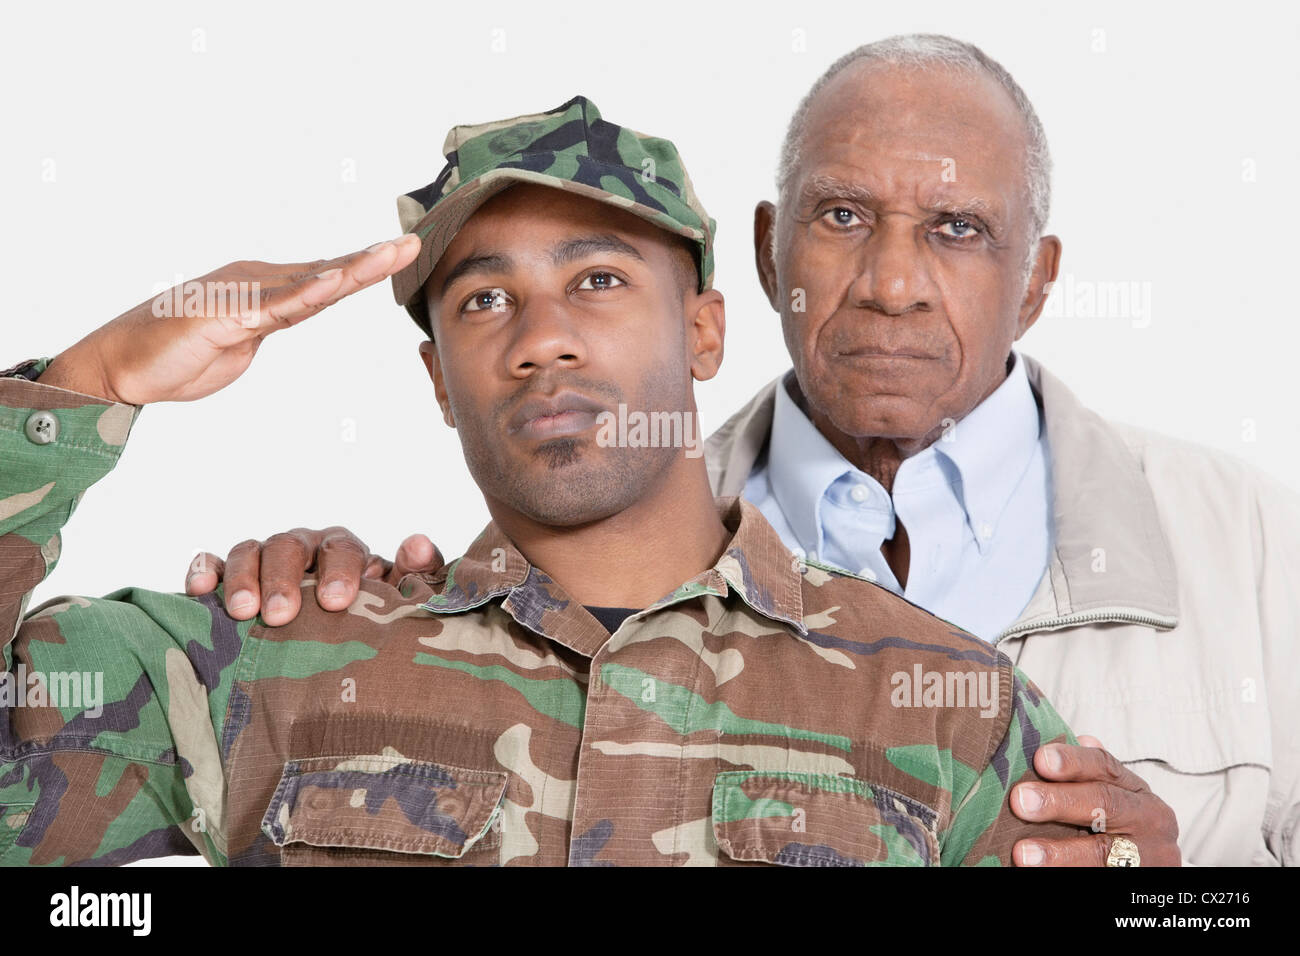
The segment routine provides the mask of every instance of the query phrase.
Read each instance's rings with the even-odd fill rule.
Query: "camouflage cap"
[[[563,189],[622,208],[672,233],[694,241],[700,292],[710,287],[713,275],[713,241],[716,225],[700,203],[673,143],[607,122],[587,97],[576,96],[554,110],[481,124],[456,126],[448,133],[442,150],[448,163],[431,184],[397,198],[402,231],[419,234],[423,247],[414,262],[392,276],[394,296],[426,334],[432,334],[419,292],[457,232],[481,205],[498,192],[521,181]]]

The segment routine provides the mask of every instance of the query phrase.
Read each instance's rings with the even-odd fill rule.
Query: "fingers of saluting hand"
[[[349,295],[389,277],[413,262],[420,248],[420,240],[415,234],[406,234],[398,238],[377,244],[366,249],[324,262],[302,264],[301,270],[291,264],[274,266],[279,272],[253,275],[261,282],[284,282],[269,288],[259,288],[257,299],[239,312],[240,324],[247,328],[255,328],[260,336],[294,325]]]

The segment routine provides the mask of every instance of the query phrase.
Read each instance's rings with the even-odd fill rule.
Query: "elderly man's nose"
[[[859,274],[853,291],[858,306],[874,308],[889,314],[902,314],[916,307],[925,305],[929,287],[928,267],[923,246],[919,244],[914,232],[902,224],[883,223],[859,250]]]
[[[515,316],[515,335],[507,355],[507,362],[511,374],[523,378],[538,370],[555,365],[579,366],[585,362],[585,348],[578,327],[561,303],[535,299],[521,306]]]

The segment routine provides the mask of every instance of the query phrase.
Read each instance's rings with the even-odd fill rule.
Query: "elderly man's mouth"
[[[939,357],[915,351],[907,350],[860,349],[849,351],[838,351],[833,354],[836,359],[851,361],[922,361],[933,360]]]

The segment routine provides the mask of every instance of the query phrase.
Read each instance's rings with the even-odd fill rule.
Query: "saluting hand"
[[[141,304],[95,330],[53,359],[38,381],[113,401],[137,405],[163,401],[194,401],[222,389],[245,372],[266,335],[296,324],[349,295],[390,276],[414,260],[421,246],[417,235],[410,234],[335,259],[301,263],[234,262]]]

